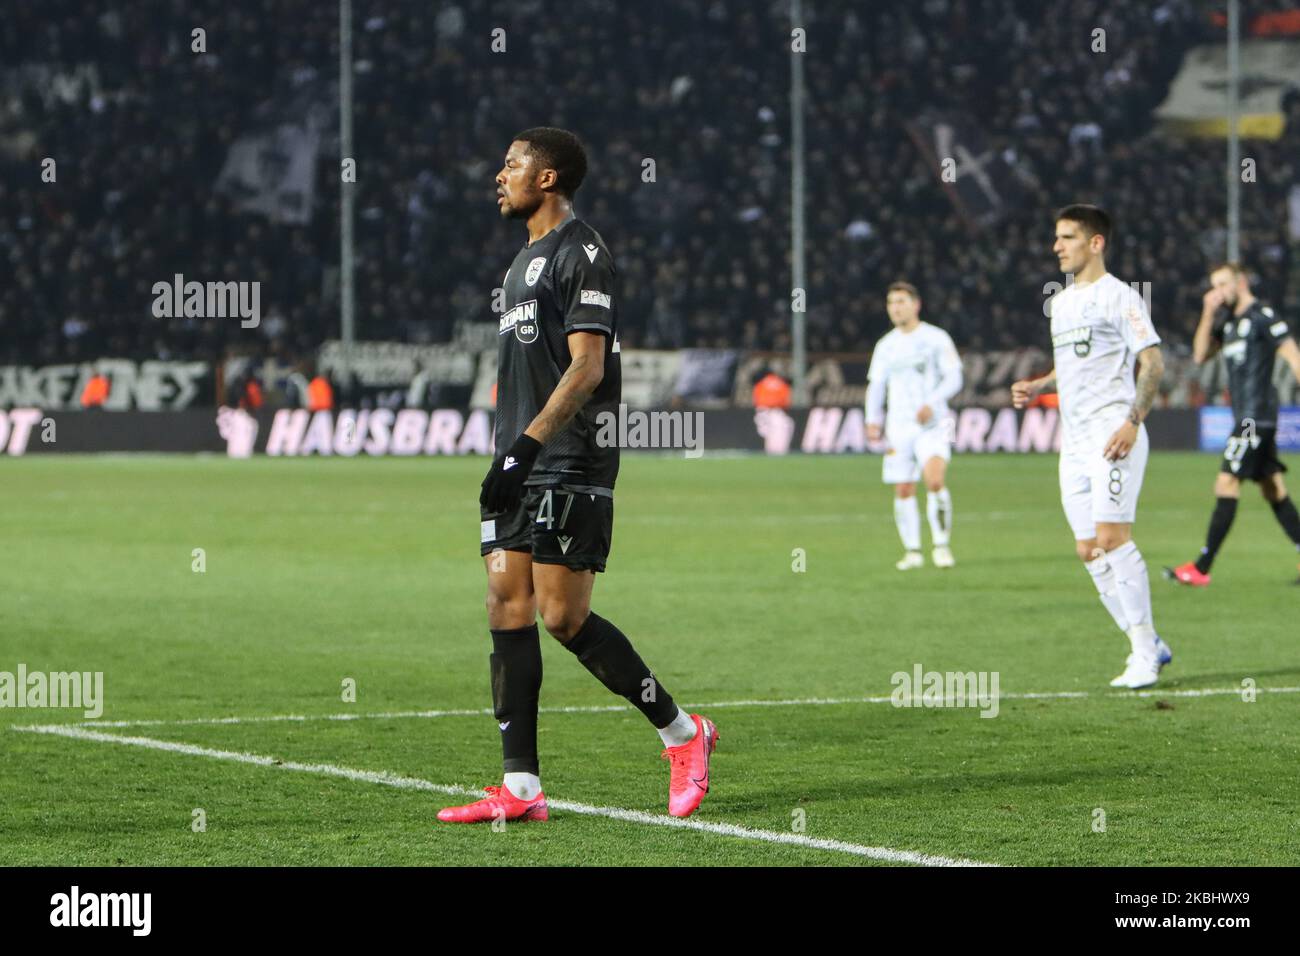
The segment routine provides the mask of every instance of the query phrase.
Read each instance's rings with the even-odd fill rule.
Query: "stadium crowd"
[[[578,196],[578,212],[604,234],[622,270],[624,346],[787,349],[790,300],[789,22],[786,2],[663,0],[652,5],[599,0],[454,0],[438,5],[354,2],[357,324],[361,338],[445,342],[459,319],[493,320],[490,297],[524,232],[496,217],[493,180],[511,133],[538,124],[573,127],[589,144],[592,172]],[[1156,326],[1170,342],[1189,341],[1207,264],[1223,250],[1223,141],[1172,139],[1152,118],[1188,46],[1223,38],[1205,3],[995,0],[807,4],[808,347],[814,351],[864,351],[885,328],[883,289],[900,276],[921,286],[927,316],[949,329],[960,347],[1005,348],[1044,343],[1043,284],[1060,278],[1051,252],[1051,211],[1070,200],[1099,201],[1117,218],[1108,267],[1122,279],[1150,282]],[[0,24],[0,363],[48,364],[96,358],[208,358],[250,351],[292,360],[338,334],[337,5],[309,0],[197,0],[183,4],[10,0]],[[310,212],[301,223],[240,209],[237,196],[214,189],[233,143],[266,123],[262,103],[311,99],[331,121],[316,154]],[[973,229],[958,214],[908,124],[929,111],[975,119],[985,143],[1015,169],[1015,190],[996,222]],[[1267,297],[1280,300],[1289,267],[1285,192],[1300,175],[1300,95],[1290,95],[1285,137],[1248,144],[1262,174],[1243,190],[1243,247]],[[250,331],[231,318],[154,318],[152,286],[179,273],[192,280],[261,282],[262,324]],[[1093,52],[1094,29],[1106,30],[1107,53]],[[45,157],[56,160],[55,182],[42,180]],[[192,49],[200,27],[206,52]]]

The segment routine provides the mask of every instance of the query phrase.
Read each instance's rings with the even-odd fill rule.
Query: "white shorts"
[[[1059,463],[1059,478],[1063,508],[1068,522],[1076,540],[1095,539],[1097,522],[1133,524],[1149,452],[1149,441],[1145,425],[1139,427],[1137,440],[1127,456],[1115,462],[1108,461],[1103,455],[1105,441],[1093,442],[1090,449],[1062,450]]]
[[[885,436],[888,448],[883,457],[882,479],[885,484],[911,483],[920,480],[925,463],[936,456],[947,463],[951,458],[950,429],[941,422],[934,427],[902,430],[887,430]]]

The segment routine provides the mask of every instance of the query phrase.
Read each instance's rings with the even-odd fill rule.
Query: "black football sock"
[[[1275,515],[1285,532],[1295,545],[1300,549],[1300,516],[1295,505],[1289,497],[1271,504]]]
[[[623,697],[643,713],[657,729],[665,728],[677,717],[678,709],[670,694],[660,684],[621,631],[609,621],[591,612],[581,628],[566,646],[593,675],[612,692]]]
[[[1207,535],[1206,543],[1195,563],[1197,570],[1204,575],[1208,573],[1217,553],[1228,533],[1235,517],[1238,499],[1229,497],[1218,497],[1211,519]]]
[[[535,624],[524,628],[491,631],[494,651],[490,656],[494,711],[501,733],[504,769],[505,773],[539,773],[537,746],[538,701],[542,679],[542,661],[538,628]]]

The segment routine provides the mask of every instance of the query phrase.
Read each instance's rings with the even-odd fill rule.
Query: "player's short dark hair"
[[[1112,223],[1111,216],[1098,206],[1087,204],[1077,203],[1065,206],[1056,213],[1055,221],[1066,220],[1079,223],[1087,236],[1100,235],[1109,244]]]
[[[902,280],[898,280],[891,283],[887,290],[887,298],[890,292],[901,291],[907,293],[915,300],[920,301],[920,296],[917,287],[909,282]]]
[[[571,199],[582,183],[587,173],[588,163],[585,147],[575,134],[567,130],[550,127],[534,127],[514,135],[513,140],[527,142],[542,168],[555,169],[557,176],[556,191]]]

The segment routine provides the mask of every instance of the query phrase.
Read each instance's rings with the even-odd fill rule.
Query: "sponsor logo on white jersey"
[[[611,298],[608,294],[593,290],[582,289],[580,297],[582,305],[595,305],[607,309],[611,308]]]
[[[1091,349],[1091,343],[1093,330],[1091,326],[1081,326],[1053,335],[1052,342],[1054,349],[1069,346],[1073,346],[1074,351],[1077,356],[1084,357],[1088,355]]]

